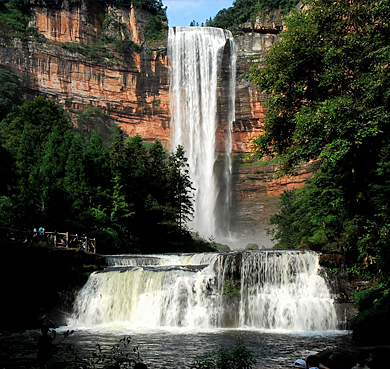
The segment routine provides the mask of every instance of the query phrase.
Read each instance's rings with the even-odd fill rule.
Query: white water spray
[[[188,159],[191,179],[196,190],[194,219],[190,225],[193,229],[206,238],[213,237],[227,239],[229,230],[229,209],[231,205],[230,191],[232,138],[231,134],[235,113],[236,56],[234,40],[230,31],[215,28],[203,27],[176,27],[169,30],[168,48],[170,79],[171,120],[172,136],[172,146],[183,145]],[[222,162],[223,168],[223,181],[218,181],[215,172],[215,165],[217,158],[217,128],[220,124],[224,124],[221,130],[224,142],[223,148],[225,157]],[[223,122],[219,122],[217,116],[218,108],[221,104],[218,84],[228,78],[226,105],[227,111]],[[223,58],[228,58],[228,76],[221,77]]]
[[[89,326],[112,324],[125,324],[134,327],[151,328],[164,327],[173,328],[180,327],[200,329],[229,328],[250,328],[299,332],[337,330],[337,318],[333,302],[324,278],[319,275],[318,256],[315,252],[305,251],[286,251],[268,250],[256,252],[251,251],[206,254],[113,256],[108,258],[109,267],[106,271],[92,274],[86,284],[77,297],[72,318],[68,323]]]

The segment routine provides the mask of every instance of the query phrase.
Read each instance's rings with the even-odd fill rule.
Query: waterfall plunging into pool
[[[230,191],[231,173],[232,129],[235,113],[236,54],[234,41],[231,32],[217,28],[201,27],[176,27],[169,29],[168,48],[170,87],[172,143],[173,148],[180,144],[184,147],[189,164],[190,175],[195,189],[194,218],[190,226],[195,231],[207,238],[211,236],[222,242],[229,238],[230,219],[229,214],[231,204]]]
[[[248,328],[299,332],[336,330],[338,325],[334,304],[325,280],[319,273],[318,254],[310,251],[264,250],[260,251],[240,251],[221,253],[162,255],[124,255],[107,257],[108,267],[105,271],[92,274],[87,283],[77,296],[72,317],[68,324],[92,326],[118,324],[136,328],[179,327],[201,329],[230,328]]]

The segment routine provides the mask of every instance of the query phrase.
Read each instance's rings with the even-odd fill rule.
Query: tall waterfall
[[[337,318],[334,305],[325,281],[319,273],[318,254],[310,251],[263,250],[220,253],[169,255],[126,255],[107,257],[109,267],[104,271],[92,274],[87,283],[77,296],[73,316],[68,323],[90,326],[112,324],[125,324],[135,328],[178,327],[211,329],[216,328],[251,328],[273,330],[284,330],[298,332],[335,330],[337,326]]]
[[[235,99],[236,57],[234,40],[230,31],[215,28],[203,27],[176,27],[169,30],[168,47],[170,82],[172,145],[174,149],[179,144],[184,147],[188,159],[191,179],[196,190],[194,203],[195,209],[194,219],[190,227],[205,237],[215,236],[219,241],[229,237],[229,209],[231,205],[230,192],[232,137],[232,125],[235,118]],[[220,159],[217,165],[218,154],[225,159]],[[217,166],[221,174],[216,175]]]

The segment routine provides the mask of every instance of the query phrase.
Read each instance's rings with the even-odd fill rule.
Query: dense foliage
[[[297,4],[299,0],[235,0],[232,7],[226,8],[218,12],[214,19],[210,18],[206,23],[206,26],[223,28],[231,30],[235,34],[239,33],[240,29],[239,27],[242,23],[254,21],[256,17],[262,12],[266,10],[272,11],[280,8],[282,14],[286,14]]]
[[[31,230],[42,225],[48,230],[84,234],[97,238],[100,253],[139,252],[194,251],[199,247],[207,250],[208,244],[202,241],[194,242],[184,225],[192,217],[192,183],[189,177],[187,160],[180,145],[175,152],[168,153],[159,140],[147,146],[139,135],[127,139],[122,130],[110,122],[109,117],[96,108],[89,108],[78,116],[76,129],[72,127],[64,110],[55,101],[41,97],[25,102],[17,108],[16,96],[13,104],[6,104],[2,112],[8,119],[3,119],[0,134],[0,147],[2,158],[0,168],[1,177],[0,196],[0,226]],[[0,90],[0,101],[8,96],[8,91]],[[0,73],[9,79],[9,74]],[[104,135],[104,145],[100,132]]]
[[[388,200],[390,193],[390,72],[389,66],[390,0],[367,0],[339,1],[309,0],[306,12],[296,12],[286,19],[286,29],[282,34],[281,42],[269,52],[263,65],[252,70],[251,77],[261,90],[265,90],[268,94],[266,122],[264,128],[265,134],[254,140],[254,149],[260,157],[268,155],[278,156],[282,173],[290,173],[311,160],[318,166],[315,176],[301,190],[285,193],[281,200],[281,212],[271,220],[278,226],[275,237],[281,247],[305,247],[320,248],[325,245],[333,245],[346,256],[350,269],[364,278],[384,282],[376,286],[385,297],[389,292],[390,252],[390,209]],[[381,298],[370,299],[380,305]]]
[[[28,22],[30,19],[31,14],[31,10],[30,5],[28,1],[9,0],[7,1],[0,1],[0,35],[17,36],[23,35],[26,31]]]

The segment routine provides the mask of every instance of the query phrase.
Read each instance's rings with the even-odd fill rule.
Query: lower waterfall
[[[307,250],[298,251],[276,250],[259,250],[196,254],[154,255],[129,255],[107,256],[108,267],[103,271],[93,273],[84,287],[79,293],[74,304],[74,310],[68,324],[90,326],[117,324],[143,328],[176,327],[203,329],[226,328],[243,328],[303,332],[336,330],[338,325],[335,307],[325,280],[319,272],[318,254]]]

